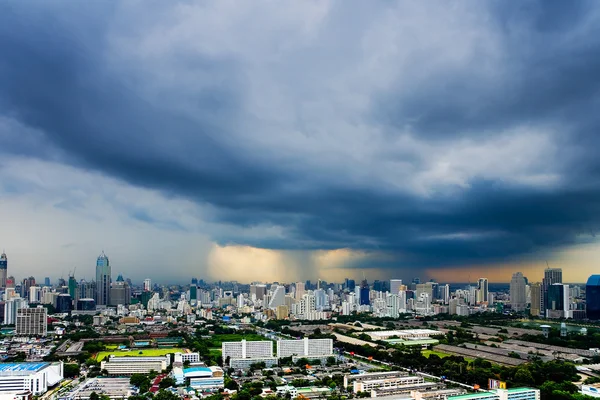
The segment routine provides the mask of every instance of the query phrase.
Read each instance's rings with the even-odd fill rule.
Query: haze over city
[[[270,281],[324,280],[414,278],[464,283],[485,276],[492,282],[508,282],[515,270],[538,282],[547,266],[563,269],[565,282],[583,282],[599,268],[600,248],[596,235],[600,220],[599,129],[600,11],[594,2],[475,2],[426,4],[414,2],[217,2],[194,3],[146,2],[37,3],[7,2],[0,4],[0,245],[8,256],[11,275],[63,278],[77,268],[77,278],[93,278],[98,255],[103,251],[111,258],[112,270],[134,280],[188,282],[191,276],[209,280]]]

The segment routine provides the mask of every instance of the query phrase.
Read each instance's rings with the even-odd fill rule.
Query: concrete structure
[[[110,304],[114,306],[121,305],[127,305],[131,304],[131,289],[128,283],[124,280],[122,275],[120,273],[116,281],[112,284],[110,298]]]
[[[391,379],[401,377],[407,377],[408,373],[401,371],[387,371],[385,372],[380,372],[368,373],[353,375],[345,374],[343,382],[344,388],[347,388],[355,382],[359,382],[367,380],[386,379]]]
[[[401,377],[384,378],[374,379],[367,379],[353,382],[353,391],[355,394],[359,392],[370,392],[374,390],[404,387],[424,383],[424,378],[419,376],[405,376]]]
[[[88,400],[94,391],[98,395],[104,395],[114,400],[126,399],[135,394],[134,388],[130,383],[130,378],[114,378],[99,377],[88,379],[78,385],[72,390],[66,393],[58,395],[56,399],[63,400]]]
[[[488,302],[489,293],[488,284],[488,279],[486,278],[480,278],[478,281],[477,299],[477,303],[480,304],[487,304]]]
[[[199,363],[200,361],[200,357],[199,353],[195,352],[196,353],[175,353],[174,358],[174,362],[177,363],[183,363],[188,362],[191,364]]]
[[[542,281],[542,311],[544,314],[548,308],[549,310],[548,304],[548,300],[547,295],[549,286],[558,283],[562,283],[562,269],[558,268],[548,268],[544,270],[544,277]]]
[[[96,295],[95,299],[97,305],[108,305],[112,303],[110,303],[111,275],[111,269],[108,257],[107,257],[104,252],[98,257],[96,267]]]
[[[184,369],[178,368],[173,368],[173,375],[178,385],[185,384],[197,390],[206,391],[216,391],[224,387],[224,372],[220,367],[216,366],[207,367],[205,366],[196,366]]]
[[[586,284],[586,306],[587,318],[591,320],[600,320],[600,275],[591,275]]]
[[[452,396],[448,397],[448,400],[540,400],[540,393],[539,389],[525,388],[514,388],[512,389],[497,389],[486,392],[481,392],[473,394],[469,394],[456,396]]]
[[[402,280],[400,279],[391,279],[390,282],[390,293],[395,295],[399,295],[398,294],[401,289],[402,284]]]
[[[27,307],[27,303],[26,299],[19,297],[11,297],[7,298],[4,306],[4,324],[9,325],[16,324],[17,317],[19,309],[25,308]]]
[[[264,362],[268,366],[272,366],[277,364],[277,358],[273,356],[273,341],[249,341],[243,340],[239,342],[222,342],[222,358],[225,365],[228,361],[230,367],[244,369],[255,363]]]
[[[331,356],[333,355],[333,339],[310,339],[306,336],[303,340],[279,340],[277,343],[277,357],[280,358],[289,357],[306,358],[310,359]]]
[[[542,287],[540,283],[534,283],[530,285],[530,293],[531,301],[530,312],[532,316],[538,316],[542,315]]]
[[[0,397],[4,397],[14,395],[26,391],[30,391],[33,395],[38,396],[43,394],[51,387],[63,380],[63,362],[56,363],[0,363]]]
[[[398,330],[382,331],[364,332],[370,336],[372,340],[385,340],[393,338],[408,340],[428,339],[433,336],[438,336],[443,335],[443,332],[438,331],[429,329],[410,329],[406,330]]]
[[[16,329],[15,334],[19,336],[47,336],[47,309],[40,306],[36,308],[22,308],[17,310]]]
[[[517,272],[513,274],[510,284],[510,303],[513,310],[517,312],[521,312],[525,311],[527,303],[526,298],[526,280],[521,272]]]
[[[170,356],[156,357],[119,357],[111,356],[109,359],[101,362],[101,369],[107,371],[109,375],[128,376],[138,373],[147,374],[152,371],[159,372],[165,370],[170,363]]]
[[[0,254],[0,288],[6,288],[7,286],[7,257],[5,253]]]

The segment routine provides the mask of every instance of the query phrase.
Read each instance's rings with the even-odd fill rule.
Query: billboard
[[[492,379],[488,379],[488,389],[506,389],[507,387],[506,382],[503,382],[498,380]]]

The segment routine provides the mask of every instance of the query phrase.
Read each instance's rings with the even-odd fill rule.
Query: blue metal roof
[[[587,285],[590,286],[600,286],[600,275],[592,275],[588,278]]]
[[[2,363],[0,366],[0,373],[15,372],[31,372],[33,373],[38,371],[48,365],[48,363]]]

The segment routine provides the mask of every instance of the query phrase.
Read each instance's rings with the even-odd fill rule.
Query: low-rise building
[[[63,362],[53,363],[41,362],[43,363],[4,363],[0,364],[0,397],[16,395],[28,391],[36,396],[44,394],[48,389],[63,380]]]
[[[116,378],[98,377],[88,379],[78,385],[70,391],[66,393],[57,396],[57,400],[89,400],[92,393],[107,396],[111,399],[115,400],[120,399],[125,399],[134,394],[135,394],[135,389],[130,383],[130,378]]]
[[[376,379],[370,379],[353,382],[353,393],[364,392],[370,392],[374,390],[387,389],[402,387],[423,383],[424,383],[424,378],[419,376],[404,376],[398,377]]]
[[[540,390],[531,388],[514,388],[510,389],[497,389],[484,392],[448,397],[448,400],[540,400]]]
[[[111,356],[109,359],[101,362],[101,369],[107,371],[109,375],[122,376],[129,376],[135,374],[147,374],[152,371],[159,372],[165,370],[170,363],[170,356],[156,357],[121,357]]]

